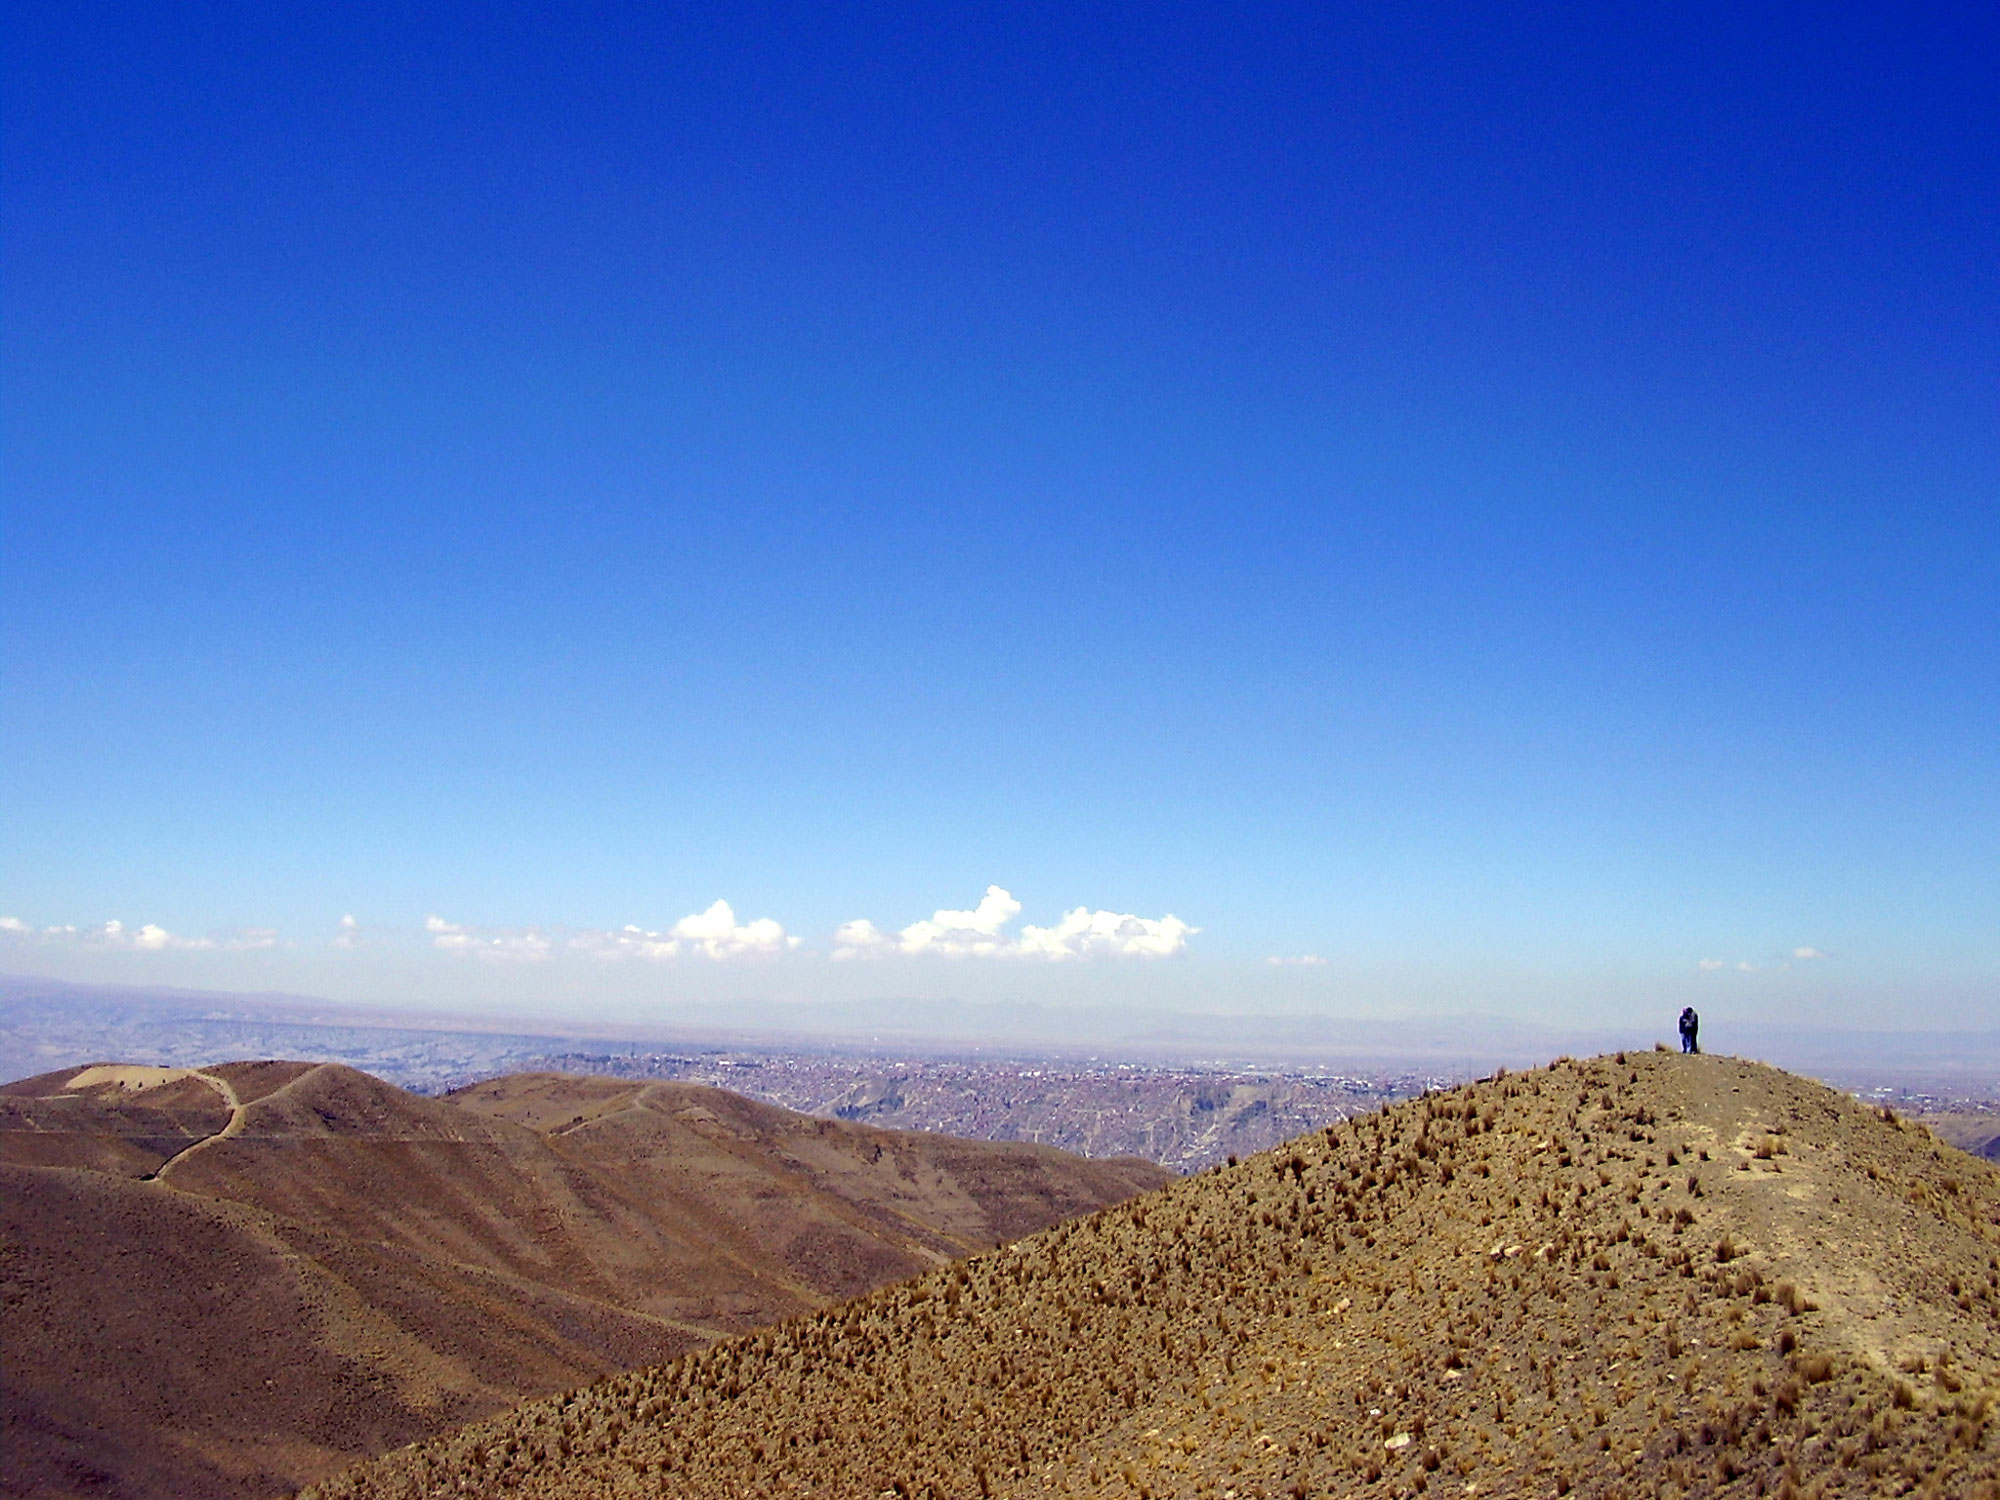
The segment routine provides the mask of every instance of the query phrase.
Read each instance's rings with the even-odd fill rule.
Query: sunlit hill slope
[[[2000,1445],[1991,1416],[2000,1376],[2000,1172],[1824,1087],[1733,1058],[1646,1054],[1560,1064],[1407,1102],[873,1295],[490,1420],[325,1483],[318,1500],[465,1494],[574,1497],[1109,1495],[1114,1496],[1715,1495],[2000,1497]]]

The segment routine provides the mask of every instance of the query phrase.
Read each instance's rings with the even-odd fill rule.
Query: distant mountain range
[[[5,1283],[5,1381],[0,1386],[0,1495],[31,1497],[119,1496],[126,1500],[261,1500],[344,1465],[512,1405],[865,1292],[1159,1185],[1170,1174],[1143,1161],[1086,1161],[1048,1148],[972,1142],[812,1118],[697,1085],[531,1075],[496,1079],[446,1099],[423,1099],[340,1064],[261,1062],[191,1069],[111,1064],[61,1070],[0,1088],[0,1277]]]

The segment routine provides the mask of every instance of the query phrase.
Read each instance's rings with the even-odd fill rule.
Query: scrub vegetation
[[[1816,1084],[1732,1058],[1647,1053],[1573,1061],[1434,1094],[1311,1135],[897,1286],[513,1411],[363,1466],[310,1492],[313,1500],[404,1500],[437,1495],[939,1497],[1052,1494],[1273,1500],[1313,1495],[1857,1496],[1898,1494],[2000,1500],[2000,1173],[1911,1125]]]

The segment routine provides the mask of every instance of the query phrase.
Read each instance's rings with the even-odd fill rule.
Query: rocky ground
[[[1231,1500],[1332,1495],[1840,1496],[1902,1494],[2000,1500],[2000,1173],[1918,1128],[1821,1086],[1731,1057],[1644,1053],[1565,1062],[1408,1101],[859,1300],[529,1406],[358,1469],[311,1492],[315,1500],[459,1495],[582,1496],[1211,1496]]]

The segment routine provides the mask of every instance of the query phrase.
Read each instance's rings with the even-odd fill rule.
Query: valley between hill
[[[1922,1496],[2000,1500],[2000,1171],[1819,1085],[1731,1057],[1622,1054],[1469,1085],[1398,1105],[868,1296],[510,1412],[359,1468],[308,1492],[312,1500],[415,1500],[415,1496],[726,1497],[1210,1496],[1230,1500],[1317,1496]]]
[[[815,1119],[702,1086],[530,1074],[494,1080],[445,1099],[423,1099],[340,1065],[264,1062],[195,1069],[98,1065],[0,1086],[0,1276],[6,1298],[0,1495],[261,1500],[374,1454],[615,1370],[672,1358],[730,1334],[800,1315],[1160,1185],[1170,1174],[1148,1162],[1083,1160],[1048,1148],[961,1141]]]

